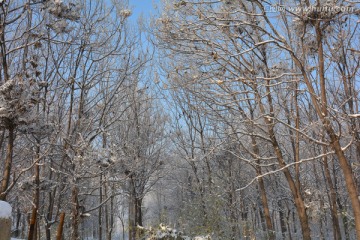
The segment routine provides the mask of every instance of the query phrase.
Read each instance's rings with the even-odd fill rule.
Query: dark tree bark
[[[7,149],[4,167],[3,178],[1,182],[0,195],[0,200],[5,201],[8,193],[8,188],[10,181],[11,172],[13,156],[14,147],[15,133],[15,126],[11,125],[8,129],[8,138]]]

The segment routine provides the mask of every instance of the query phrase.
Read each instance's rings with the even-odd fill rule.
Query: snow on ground
[[[12,208],[9,203],[8,203],[4,201],[0,201],[0,218],[7,219],[11,218],[12,214]]]

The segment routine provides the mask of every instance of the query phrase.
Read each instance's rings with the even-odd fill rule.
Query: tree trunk
[[[248,215],[248,210],[243,208],[243,210],[241,214],[242,219],[243,223],[243,239],[248,240],[250,239],[250,232]]]
[[[54,196],[53,193],[51,191],[48,193],[49,199],[49,206],[48,206],[46,218],[47,218],[46,229],[46,240],[51,240],[51,232],[50,228],[52,224],[53,212],[54,205],[56,192],[56,187],[54,190]],[[48,222],[50,221],[51,223]],[[51,180],[51,177],[50,178]]]
[[[102,240],[102,231],[103,233],[102,228],[102,207],[101,205],[99,206],[98,215],[98,239],[101,240]],[[99,200],[100,204],[102,203],[103,199],[102,186],[102,173],[100,173],[100,178],[99,195]]]
[[[71,200],[72,206],[72,227],[71,240],[78,240],[80,239],[79,232],[80,217],[79,215],[78,196],[78,188],[76,185],[76,179],[74,182],[74,185],[72,189],[72,202]]]
[[[303,238],[305,240],[311,240],[311,234],[307,215],[303,199],[300,191],[297,187],[295,182],[291,175],[290,171],[285,161],[274,131],[274,124],[272,119],[274,111],[273,106],[270,88],[269,87],[270,83],[268,82],[266,89],[266,93],[270,110],[270,114],[269,118],[267,117],[263,117],[268,127],[268,132],[273,148],[275,154],[280,167],[283,168],[282,172],[283,172],[288,183],[292,194],[294,199],[295,206],[297,210],[298,215],[300,222]],[[265,116],[267,116],[264,105],[262,104],[260,96],[256,90],[257,101],[258,100],[261,113]]]
[[[291,230],[290,225],[290,218],[292,213],[290,209],[288,207],[286,222],[288,231],[289,239],[291,240],[292,238]]]
[[[108,239],[108,235],[110,231],[109,220],[109,207],[107,202],[104,207],[105,209],[105,227],[106,231],[105,233],[105,237],[107,240],[111,240],[112,239]],[[105,177],[104,192],[104,196],[106,200],[108,197],[108,190],[106,180],[106,175]]]
[[[19,207],[17,208],[16,221],[16,225],[14,235],[16,237],[20,237],[20,225],[21,217],[22,215]]]
[[[325,177],[329,187],[330,192],[330,196],[329,198],[331,214],[332,219],[333,231],[334,239],[341,239],[340,225],[339,222],[338,217],[338,213],[336,199],[336,192],[333,185],[329,168],[327,156],[324,156],[323,160],[324,165],[324,169]],[[325,148],[324,151],[325,153]]]
[[[114,201],[113,197],[111,197],[110,202],[110,213],[109,226],[110,224],[109,229],[107,233],[107,240],[111,240],[112,238],[112,233],[114,225]]]
[[[35,207],[33,207],[30,221],[29,226],[28,240],[33,240],[34,238],[35,233],[36,229],[36,224],[37,212],[37,208]]]
[[[280,167],[284,168],[283,171],[288,183],[294,199],[296,210],[297,208],[298,215],[300,222],[301,227],[304,240],[310,240],[311,238],[310,229],[305,207],[303,199],[300,192],[300,189],[297,189],[295,184],[291,176],[291,174],[289,170],[286,166],[286,164],[284,160],[279,146],[276,139],[272,128],[270,130],[270,136],[272,139],[275,152],[277,156]]]
[[[136,235],[136,239],[140,239],[142,237],[138,234],[142,234],[138,231],[137,226],[143,226],[142,218],[142,200],[144,199],[137,197],[135,197],[135,221]]]
[[[266,223],[268,239],[271,240],[275,239],[275,234],[271,220],[269,207],[268,205],[268,201],[265,188],[265,185],[262,177],[260,177],[258,181],[259,182],[259,186],[262,203],[264,211],[264,215]],[[259,166],[257,166],[257,175],[260,176],[261,176],[262,172],[261,171],[261,167]]]
[[[354,214],[355,224],[357,239],[360,240],[360,204],[359,195],[357,191],[357,187],[355,181],[353,177],[352,169],[348,162],[342,149],[338,138],[335,134],[332,129],[329,128],[328,131],[332,144],[332,145],[339,160],[339,163],[342,170],[343,171],[347,189],[352,206]]]
[[[7,189],[9,185],[11,173],[12,161],[13,155],[14,143],[15,135],[14,137],[15,126],[10,126],[8,130],[9,134],[8,139],[7,150],[5,162],[4,167],[3,178],[1,182],[0,195],[0,200],[5,201],[8,193],[7,190]]]
[[[286,225],[285,210],[283,207],[283,204],[280,204],[279,216],[280,224],[281,231],[283,239],[286,239],[286,235],[287,229]]]
[[[318,48],[319,66],[320,86],[321,90],[321,94],[322,112],[321,110],[322,120],[323,124],[327,133],[330,138],[330,143],[336,154],[339,160],[339,163],[344,175],[346,186],[348,191],[354,214],[357,239],[360,240],[360,204],[359,195],[357,189],[356,183],[353,177],[352,169],[348,162],[346,158],[343,150],[341,146],[339,136],[336,135],[331,125],[330,121],[328,117],[326,92],[325,67],[325,63],[323,49],[323,45],[322,41],[323,36],[321,27],[320,22],[317,22],[315,29],[316,29],[316,33]]]
[[[264,181],[262,177],[260,177],[258,180],[261,198],[264,211],[264,214],[267,228],[268,236],[269,240],[271,240],[275,238],[275,234],[271,220],[270,211],[269,209],[267,196]],[[258,157],[260,152],[256,141],[255,137],[252,137],[252,141],[254,153],[255,153]],[[261,167],[260,165],[260,161],[257,160],[256,170],[257,176],[261,176],[262,175]]]
[[[60,219],[57,231],[56,240],[62,240],[63,228],[65,218],[65,214],[64,212],[60,214]]]
[[[326,84],[325,73],[325,63],[323,49],[323,42],[322,44],[323,36],[321,26],[319,20],[315,25],[317,44],[318,50],[319,72],[321,96],[321,105],[315,96],[317,95],[304,67],[300,60],[292,53],[292,56],[295,62],[302,72],[304,79],[311,97],[312,102],[316,110],[318,116],[321,120],[324,128],[326,132],[330,139],[330,144],[336,155],[338,157],[339,163],[345,179],[346,186],[352,206],[354,215],[357,239],[360,240],[360,202],[358,198],[357,186],[353,177],[352,169],[348,162],[346,158],[343,150],[341,146],[339,136],[337,136],[332,126],[330,121],[328,112]]]
[[[134,183],[132,177],[130,177],[129,182],[130,186],[129,203],[129,217],[128,215],[129,222],[128,226],[129,230],[129,240],[136,240],[136,220],[135,197],[136,195]]]
[[[40,156],[40,142],[41,141],[37,140],[36,153],[35,172],[35,188],[33,200],[33,204],[34,204],[30,223],[29,230],[28,240],[36,240],[37,236],[37,220],[38,214],[37,212],[39,208],[40,188],[40,168],[39,164]]]

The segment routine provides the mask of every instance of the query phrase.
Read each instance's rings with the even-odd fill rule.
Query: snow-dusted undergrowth
[[[145,240],[211,240],[211,236],[209,235],[205,236],[201,236],[191,237],[183,235],[183,233],[163,224],[160,224],[158,228],[153,228],[151,227],[147,228],[139,226],[138,227],[138,231],[142,233],[143,235],[142,239]]]

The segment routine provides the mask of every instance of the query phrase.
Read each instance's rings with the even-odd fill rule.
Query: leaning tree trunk
[[[311,232],[307,215],[303,198],[301,194],[300,190],[297,186],[285,161],[279,144],[275,134],[273,118],[275,117],[273,115],[274,111],[273,104],[273,100],[271,96],[270,85],[268,82],[266,88],[266,93],[269,106],[270,110],[270,114],[269,118],[265,116],[267,116],[264,105],[261,101],[261,97],[255,89],[256,96],[259,103],[259,107],[261,114],[265,115],[264,120],[268,127],[268,132],[272,145],[275,154],[279,165],[283,172],[287,181],[292,194],[300,222],[303,238],[305,240],[311,240]]]
[[[256,171],[258,179],[261,199],[264,211],[263,213],[264,215],[267,229],[268,235],[269,240],[271,240],[275,239],[275,234],[273,226],[271,219],[267,196],[263,176],[262,178],[262,173],[261,169],[260,162],[261,161],[257,160]],[[251,136],[252,139],[253,149],[256,156],[259,156],[260,152],[255,137]]]
[[[348,162],[340,143],[340,138],[335,132],[330,122],[329,117],[327,106],[327,93],[326,89],[325,68],[325,63],[323,49],[323,35],[321,27],[320,22],[317,22],[316,27],[315,25],[318,50],[319,66],[320,87],[321,91],[321,107],[318,108],[318,112],[323,123],[325,129],[330,139],[331,146],[335,152],[338,158],[340,166],[343,172],[345,180],[346,186],[352,206],[354,215],[357,239],[360,240],[360,204],[359,195],[350,164]]]

